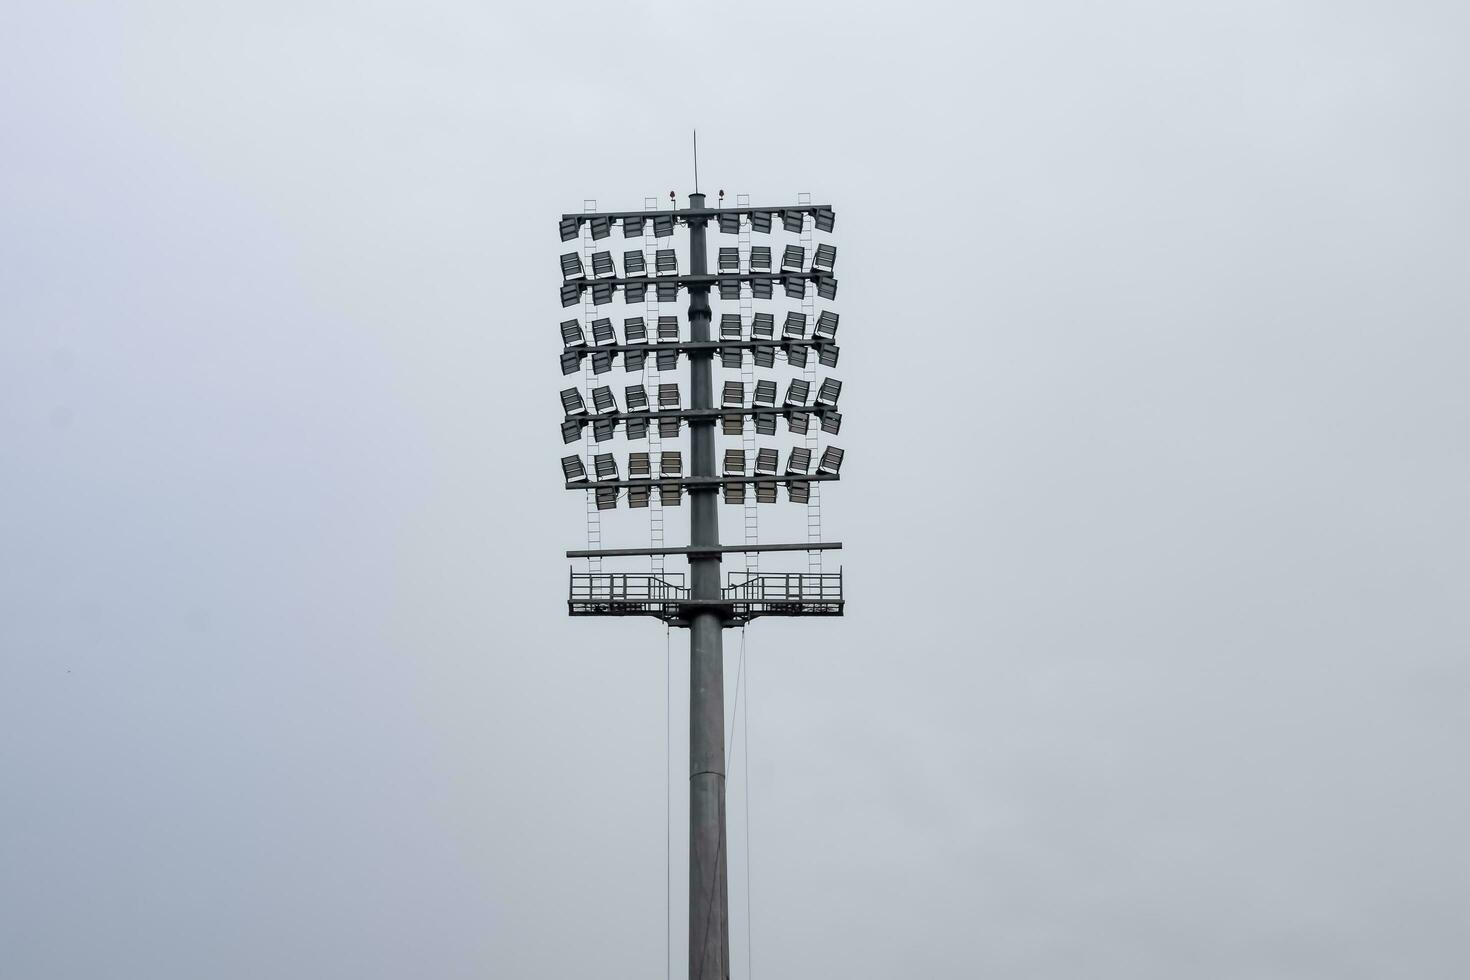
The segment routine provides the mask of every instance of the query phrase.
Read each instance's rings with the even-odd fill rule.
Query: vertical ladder
[[[587,549],[592,550],[601,548],[601,524],[594,491],[588,490],[585,495]],[[583,222],[581,226],[581,246],[583,266],[589,276],[591,271],[591,255],[594,249],[590,222]],[[591,321],[596,317],[596,310],[590,285],[583,294],[583,329],[590,332]],[[592,405],[592,389],[596,381],[590,355],[585,361],[583,398],[585,404]],[[591,469],[591,459],[595,451],[595,442],[593,436],[593,425],[589,424],[584,429],[584,454],[587,466]],[[599,573],[601,569],[601,558],[587,558],[588,573]],[[583,204],[584,214],[597,211],[596,199],[584,199]]]
[[[759,543],[759,522],[754,486],[749,484],[746,488],[743,507],[744,545],[751,546]],[[742,444],[748,473],[752,472],[756,449],[754,417],[747,417],[742,422]],[[741,270],[750,273],[751,227],[748,217],[742,217],[739,227],[738,242]],[[748,337],[754,311],[754,300],[751,288],[747,285],[741,289],[739,303],[743,337]],[[755,380],[754,373],[754,351],[742,351],[740,375],[746,398],[753,397]],[[744,556],[745,572],[752,574],[759,571],[759,552],[745,552]],[[749,194],[736,194],[737,207],[750,207]]]
[[[820,493],[820,482],[809,483],[810,492],[807,508],[807,535],[809,544],[820,542],[822,537]],[[816,296],[814,283],[808,282],[803,292],[801,306],[809,330],[814,329]],[[804,214],[800,242],[809,263],[814,254],[814,218],[809,214]],[[814,417],[808,419],[808,426],[803,445],[811,454],[812,460],[817,457],[818,433],[821,428]],[[817,390],[817,358],[814,349],[809,349],[803,376],[812,392]],[[808,572],[819,573],[823,571],[823,551],[808,551]],[[811,205],[811,193],[800,193],[797,200],[799,205]]]
[[[650,548],[656,549],[664,547],[664,514],[658,487],[651,487],[648,507]],[[657,342],[657,323],[660,310],[656,289],[651,287],[645,292],[645,327],[650,344]],[[653,405],[656,409],[660,376],[655,352],[644,358],[643,380]],[[646,268],[653,270],[657,243],[651,219],[644,223],[642,244]],[[656,418],[650,421],[647,438],[650,459],[656,467],[661,459],[661,439]],[[664,555],[650,555],[650,574],[661,577],[666,569]],[[644,197],[644,211],[657,210],[661,205],[658,197]]]

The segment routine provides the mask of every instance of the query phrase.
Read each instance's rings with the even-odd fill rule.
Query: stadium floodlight
[[[836,258],[836,247],[830,244],[823,243],[816,246],[812,264],[812,271],[833,272]]]
[[[834,341],[839,322],[839,315],[831,311],[823,311],[818,315],[813,333],[813,340],[828,342]]]
[[[822,573],[823,544],[815,481],[837,479],[843,451],[820,446],[816,429],[835,435],[842,420],[836,408],[841,383],[814,370],[812,357],[828,368],[836,364],[837,313],[822,301],[836,297],[835,246],[826,238],[835,220],[830,208],[802,195],[797,202],[750,208],[745,197],[728,210],[723,190],[716,208],[695,192],[686,208],[646,199],[642,212],[598,212],[592,202],[560,219],[562,241],[560,299],[570,316],[587,303],[587,313],[561,322],[560,366],[582,383],[562,390],[564,444],[563,471],[567,486],[586,495],[587,570],[571,576],[568,607],[573,615],[651,615],[690,631],[691,744],[689,922],[689,976],[729,977],[723,784],[719,769],[722,702],[722,631],[761,616],[842,615],[841,573]],[[779,500],[805,505],[808,532],[799,543],[760,544],[756,508]],[[648,518],[649,548],[603,548],[602,527],[624,500]],[[748,557],[743,572],[730,570],[728,552],[805,552],[806,573],[762,570]],[[691,497],[689,539],[664,548],[665,508],[679,506]],[[745,547],[720,543],[720,502],[744,508]],[[601,566],[633,555],[649,555],[648,573]],[[686,554],[691,575],[664,575],[665,558]],[[621,333],[609,309],[621,289],[626,312]],[[797,438],[784,438],[790,450],[775,449],[779,418]],[[774,372],[779,348],[787,381],[784,401]],[[740,240],[722,239],[717,250],[707,240],[715,228]],[[622,227],[622,250],[608,248],[614,226]],[[769,237],[778,215],[785,233],[777,244]],[[615,452],[619,436],[629,441],[625,462]],[[711,300],[726,300],[717,326]],[[688,401],[679,391],[687,357]],[[609,373],[621,365],[625,378],[613,384]],[[716,375],[717,364],[736,373]]]

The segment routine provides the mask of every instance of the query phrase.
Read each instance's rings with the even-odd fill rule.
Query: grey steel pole
[[[689,980],[727,980],[729,971],[723,698],[722,616],[706,609],[691,616],[690,717]],[[691,546],[718,546],[718,486],[691,487]],[[714,418],[691,420],[691,476],[716,477]],[[690,351],[692,409],[714,408],[712,350]],[[720,599],[720,559],[717,554],[690,558],[691,599]],[[692,342],[710,341],[711,314],[708,285],[690,287],[689,317]],[[707,274],[706,218],[690,218],[690,274]],[[705,207],[704,194],[690,194],[691,210]]]

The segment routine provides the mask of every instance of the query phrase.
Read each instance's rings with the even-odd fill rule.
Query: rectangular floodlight
[[[596,507],[599,511],[604,510],[615,509],[618,495],[616,488],[597,488],[595,493],[596,499]]]
[[[625,371],[632,372],[639,372],[643,371],[645,366],[646,352],[642,351],[629,351],[624,353],[624,365]]]
[[[614,284],[609,282],[595,282],[592,288],[593,305],[605,305],[611,303],[615,290]]]
[[[675,350],[661,350],[656,353],[656,367],[661,372],[666,372],[675,370],[678,365],[678,352]]]
[[[626,250],[624,254],[624,277],[644,276],[646,269],[644,253],[640,250]]]
[[[837,293],[837,279],[823,276],[818,278],[817,283],[817,291],[820,298],[827,300],[835,300]]]
[[[583,353],[577,350],[566,350],[560,356],[561,367],[563,375],[570,375],[575,373],[580,369]]]
[[[582,459],[575,455],[562,457],[561,462],[563,468],[565,482],[583,482],[587,480],[587,474]]]
[[[674,217],[671,215],[658,215],[653,218],[653,224],[654,234],[656,238],[666,238],[672,236],[674,229]]]
[[[639,384],[625,386],[625,401],[628,413],[646,412],[649,405],[647,392],[643,385]]]
[[[788,431],[798,434],[806,434],[809,428],[809,413],[801,412],[791,412],[787,416]]]
[[[657,321],[657,343],[675,342],[679,341],[679,321],[677,316],[660,316]]]
[[[737,234],[739,230],[740,216],[736,213],[723,213],[717,216],[719,231],[724,234]]]
[[[745,502],[746,493],[745,492],[746,488],[744,484],[723,484],[723,495],[724,503],[728,505],[739,505]]]
[[[832,232],[835,226],[835,214],[832,209],[823,207],[814,209],[813,214],[817,231],[828,233]]]
[[[722,408],[744,408],[744,386],[742,382],[736,381],[726,381],[723,386],[722,397]]]
[[[648,508],[652,489],[646,486],[628,488],[627,500],[629,508]]]
[[[659,282],[656,286],[656,297],[660,303],[672,303],[678,301],[679,284],[676,282]]]
[[[840,432],[842,417],[840,413],[835,411],[829,411],[821,414],[821,428],[823,432],[830,434],[837,434]]]
[[[784,230],[788,232],[799,234],[802,230],[805,217],[805,212],[798,210],[786,210],[782,212],[782,221]]]
[[[728,348],[720,350],[721,364],[724,369],[736,370],[740,369],[742,362],[743,351],[739,348]]]
[[[788,483],[788,498],[791,502],[804,504],[810,502],[810,483],[802,482],[792,481]]]
[[[753,211],[750,215],[750,222],[753,231],[763,233],[770,233],[772,229],[773,217],[773,212],[767,211]]]
[[[769,379],[760,379],[755,382],[753,397],[753,407],[774,407],[777,391],[777,386],[775,380]],[[569,389],[575,393],[577,389]]]
[[[610,251],[599,251],[593,253],[592,260],[593,278],[616,277],[616,269]]]
[[[766,448],[757,449],[754,465],[754,476],[776,475],[778,463],[778,451],[774,448]]]
[[[634,480],[651,478],[650,457],[648,452],[631,452],[629,456],[629,478]]]
[[[585,337],[579,321],[575,319],[569,319],[560,322],[560,330],[564,345],[568,348],[585,345]]]
[[[625,239],[642,236],[644,232],[645,217],[640,215],[630,215],[622,218],[621,222],[622,234]]]
[[[581,438],[582,429],[584,428],[585,422],[578,420],[567,420],[560,424],[564,444],[569,444],[576,441]]]
[[[838,347],[834,345],[822,346],[818,351],[818,360],[821,365],[828,368],[835,368],[837,365],[840,351]]]
[[[743,449],[727,449],[724,454],[723,468],[725,476],[745,476],[745,453]]]
[[[829,446],[823,452],[818,465],[818,473],[837,475],[843,460],[844,451],[836,447]]]
[[[564,414],[569,416],[586,414],[586,407],[579,389],[575,387],[561,390],[560,395],[564,410]]]
[[[681,452],[677,451],[665,451],[660,453],[659,472],[659,477],[682,477],[682,465]]]
[[[730,436],[738,436],[743,435],[744,427],[744,420],[743,416],[737,415],[726,415],[721,418],[722,434]]]
[[[827,378],[822,381],[817,394],[817,404],[835,407],[839,399],[842,384],[839,380]]]
[[[805,253],[803,247],[795,245],[787,245],[784,250],[781,265],[781,271],[789,271],[800,272],[804,271],[804,263]]]
[[[774,316],[770,313],[763,312],[754,314],[752,320],[751,339],[756,341],[773,340],[775,327]]]
[[[681,486],[677,483],[665,483],[658,486],[661,507],[667,507],[679,506],[681,502]]]
[[[645,320],[641,317],[624,318],[624,336],[627,344],[641,344],[646,343],[647,335]]]
[[[739,300],[741,291],[741,285],[739,281],[729,280],[723,280],[718,283],[719,297],[723,300]]]
[[[594,388],[592,392],[594,409],[594,414],[605,414],[616,413],[619,409],[609,386],[599,386]]]
[[[560,288],[560,297],[562,306],[567,307],[575,305],[579,300],[583,288],[581,284],[577,282],[566,282]]]
[[[655,274],[660,276],[669,275],[677,275],[677,257],[674,249],[657,249],[655,255]]]
[[[671,439],[678,438],[680,433],[681,421],[678,417],[660,417],[658,421],[657,427],[659,435],[661,439]]]
[[[750,282],[751,294],[754,299],[768,300],[773,298],[774,290],[774,286],[772,280],[768,279],[757,279]]]
[[[625,304],[641,303],[646,301],[646,296],[649,284],[640,282],[625,282],[623,286],[624,300]]]
[[[835,246],[824,243],[816,246],[812,266],[812,271],[833,272],[835,267],[836,251]]]
[[[725,313],[721,315],[719,336],[721,341],[741,341],[743,328],[741,318],[738,313]]]
[[[818,315],[812,339],[820,341],[834,341],[839,322],[839,315],[831,311],[823,311]]]
[[[720,247],[718,251],[718,271],[722,273],[740,273],[740,262],[739,249],[732,247]]]
[[[752,246],[750,254],[750,267],[752,272],[771,272],[772,253],[769,246]]]
[[[804,298],[806,290],[806,280],[798,276],[789,275],[782,278],[782,284],[785,296],[788,298]]]
[[[604,442],[613,438],[616,432],[617,423],[614,419],[606,418],[600,418],[593,421],[593,437],[596,442]]]
[[[597,480],[602,481],[618,481],[618,469],[614,455],[610,453],[601,453],[594,456],[594,467]]]
[[[777,503],[777,484],[773,483],[759,483],[755,485],[755,496],[758,503]]]
[[[772,414],[762,413],[754,416],[754,427],[757,434],[761,435],[774,436],[776,433],[777,421],[777,414]]]
[[[787,348],[785,352],[788,363],[795,367],[805,367],[808,359],[808,348],[805,346],[792,346]]]
[[[797,447],[790,450],[786,474],[808,474],[811,462],[811,449]]]
[[[788,312],[783,327],[782,340],[804,340],[806,335],[806,328],[807,318],[804,313]]]
[[[580,224],[580,220],[574,217],[567,217],[560,220],[559,225],[560,236],[562,241],[568,241],[576,239],[579,235]]]
[[[564,280],[580,279],[585,277],[580,255],[575,252],[561,254],[560,259],[561,268]]]
[[[604,216],[598,216],[590,219],[590,225],[591,235],[594,240],[599,240],[607,238],[611,232],[612,220]]]
[[[592,368],[594,375],[599,375],[607,373],[611,371],[613,364],[614,356],[611,352],[605,351],[597,351],[592,356]]]
[[[617,338],[610,318],[599,318],[592,321],[593,341],[594,345],[617,345]]]
[[[627,420],[624,425],[625,431],[625,438],[629,440],[639,440],[647,438],[649,423],[647,419],[640,418]]]
[[[661,383],[658,388],[658,398],[660,410],[673,410],[680,408],[680,397],[678,383]]]
[[[794,379],[790,381],[784,402],[785,406],[806,407],[811,387],[807,381],[800,379]]]

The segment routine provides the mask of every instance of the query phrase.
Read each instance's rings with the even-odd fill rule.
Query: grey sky
[[[664,973],[664,633],[656,623],[566,619],[564,549],[580,545],[582,502],[558,488],[555,216],[591,197],[610,208],[689,187],[689,127],[700,126],[703,186],[778,202],[804,190],[837,205],[843,320],[845,480],[822,498],[829,536],[844,540],[850,615],[832,623],[760,621],[749,629],[754,973],[758,978],[972,976],[1044,980],[1462,978],[1470,968],[1467,784],[1467,256],[1466,7],[1450,2],[791,4],[10,3],[0,20],[0,978],[22,980],[642,976]],[[674,965],[683,955],[683,632],[674,633]],[[734,975],[746,976],[743,817],[731,813]],[[745,801],[737,753],[731,807]]]

